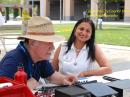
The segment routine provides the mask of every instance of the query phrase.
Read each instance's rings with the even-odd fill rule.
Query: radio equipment
[[[91,92],[91,97],[117,97],[118,92],[114,90],[105,84],[103,83],[101,83],[97,82],[99,83],[95,83],[83,84],[81,85],[82,87],[90,92]]]
[[[106,84],[118,92],[118,96],[116,97],[130,97],[130,80],[128,79],[124,79],[126,80],[119,80],[108,83]]]

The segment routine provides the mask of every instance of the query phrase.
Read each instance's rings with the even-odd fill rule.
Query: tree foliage
[[[125,0],[100,0],[100,1],[109,3],[110,2],[114,2],[118,3],[119,2],[123,2]]]
[[[123,2],[125,0],[97,0],[100,2],[108,2],[106,3],[111,2]],[[86,2],[90,0],[84,0]]]

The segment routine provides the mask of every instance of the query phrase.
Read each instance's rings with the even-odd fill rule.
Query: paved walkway
[[[126,61],[130,61],[130,57],[129,59],[130,53],[130,47],[120,46],[108,45],[100,44],[100,45],[103,49],[110,61],[115,62]]]

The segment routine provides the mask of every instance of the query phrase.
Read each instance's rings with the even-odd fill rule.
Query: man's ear
[[[29,46],[31,46],[29,47],[34,46],[35,42],[34,40],[29,40]]]

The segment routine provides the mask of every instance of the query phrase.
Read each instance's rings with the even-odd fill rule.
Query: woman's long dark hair
[[[75,32],[77,28],[81,23],[86,22],[90,24],[92,29],[92,33],[91,38],[87,41],[86,42],[86,49],[88,45],[89,49],[88,56],[88,58],[91,58],[93,62],[95,59],[95,48],[94,44],[95,40],[95,26],[93,22],[93,21],[88,18],[83,18],[79,20],[78,21],[75,25],[73,29],[70,37],[67,42],[67,46],[68,48],[66,52],[67,54],[70,49],[76,38],[75,33]]]

